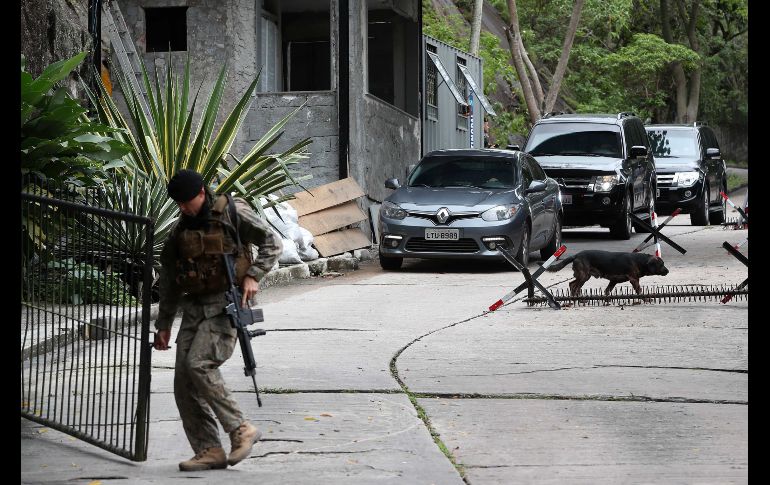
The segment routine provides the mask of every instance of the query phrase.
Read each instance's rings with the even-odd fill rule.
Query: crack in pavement
[[[422,398],[469,399],[499,399],[522,400],[528,399],[561,400],[602,401],[643,402],[688,403],[722,404],[741,405],[748,405],[748,401],[736,400],[719,400],[684,398],[675,396],[656,398],[647,396],[630,394],[629,396],[601,395],[569,395],[547,394],[531,393],[497,394],[463,393],[414,393],[415,397]]]
[[[277,451],[269,452],[259,455],[253,455],[248,458],[261,458],[272,455],[284,455],[297,454],[320,455],[354,454],[373,452],[379,450],[373,449],[368,450],[350,451],[304,451],[300,450],[286,451]]]
[[[377,330],[369,329],[357,329],[339,328],[321,327],[316,328],[303,328],[271,329],[266,329],[267,332],[282,332],[305,331],[336,331],[359,332],[372,332]]]
[[[653,366],[631,365],[607,365],[598,364],[590,366],[583,366],[565,367],[549,369],[542,369],[526,371],[503,373],[477,374],[434,375],[430,376],[426,376],[426,378],[465,377],[477,377],[500,376],[511,375],[530,374],[544,372],[555,372],[567,370],[585,370],[601,368],[629,368],[652,369],[690,370],[717,372],[736,373],[748,374],[748,370],[740,369],[724,369],[693,367],[669,366]],[[531,365],[538,365],[536,364],[528,364]]]

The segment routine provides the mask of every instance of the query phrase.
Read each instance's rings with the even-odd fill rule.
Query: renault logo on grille
[[[450,214],[448,209],[444,207],[439,209],[436,213],[436,217],[439,223],[442,224],[446,223],[448,219]]]

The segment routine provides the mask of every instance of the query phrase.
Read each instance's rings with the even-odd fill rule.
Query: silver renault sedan
[[[549,258],[561,245],[563,213],[559,187],[556,181],[548,177],[533,157],[518,150],[476,149],[449,149],[430,152],[412,170],[404,187],[395,179],[387,179],[385,186],[395,191],[383,201],[379,216],[379,261],[384,270],[400,269],[404,258],[447,259],[479,259],[500,260],[505,259],[497,249],[500,245],[511,251],[519,262],[528,265],[530,251],[540,250],[541,259]]]

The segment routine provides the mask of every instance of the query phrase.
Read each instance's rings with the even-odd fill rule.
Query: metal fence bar
[[[22,219],[25,223],[23,231],[22,318],[21,415],[32,420],[134,461],[146,461],[148,444],[151,347],[149,336],[154,233],[153,220],[108,209],[103,195],[89,189],[77,192],[68,188],[38,181],[22,194]],[[124,240],[134,229],[144,233],[144,247],[135,250],[119,248],[113,241]]]

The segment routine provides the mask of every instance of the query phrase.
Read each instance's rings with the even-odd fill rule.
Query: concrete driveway
[[[400,272],[383,272],[375,262],[363,264],[361,270],[332,278],[314,278],[264,290],[260,298],[269,334],[253,341],[264,407],[258,409],[250,378],[244,377],[239,349],[221,369],[247,415],[265,432],[249,459],[230,469],[209,472],[179,473],[177,463],[191,456],[172,396],[173,352],[153,352],[149,460],[134,464],[69,436],[21,418],[21,483],[169,483],[193,477],[199,484],[219,484],[225,481],[266,484],[371,483],[415,484],[604,483],[745,483],[748,479],[748,301],[696,301],[601,307],[574,307],[557,311],[515,301],[490,314],[486,308],[523,280],[506,265],[408,261]],[[735,285],[747,277],[747,268],[721,248],[722,242],[739,243],[748,232],[689,226],[689,217],[680,215],[664,232],[687,250],[684,256],[662,245],[669,276],[643,277],[641,285]],[[645,237],[635,233],[630,241],[613,241],[605,228],[565,229],[568,255],[590,247],[628,252]],[[544,273],[540,281],[553,288],[565,288],[572,270]],[[585,288],[603,288],[606,282],[592,279]]]

